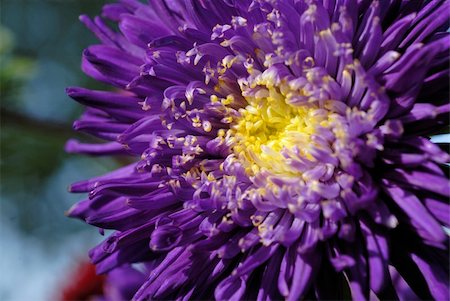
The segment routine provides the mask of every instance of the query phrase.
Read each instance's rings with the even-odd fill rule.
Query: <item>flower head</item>
[[[89,253],[100,272],[108,272],[131,263],[141,263],[148,274],[134,299],[282,299],[295,300],[301,298],[340,299],[349,291],[354,299],[368,299],[370,295],[390,299],[431,298],[448,300],[448,238],[442,226],[449,226],[449,208],[450,186],[442,165],[450,160],[448,154],[427,137],[448,123],[449,39],[447,31],[450,10],[447,1],[281,0],[155,0],[145,4],[132,0],[122,1],[104,6],[102,17],[120,24],[118,32],[110,29],[101,18],[80,17],[100,40],[102,44],[89,47],[83,54],[82,69],[91,77],[119,89],[115,92],[68,88],[68,95],[88,107],[85,114],[74,124],[75,128],[109,141],[105,144],[87,144],[69,141],[67,151],[97,155],[127,154],[136,157],[136,162],[103,176],[71,185],[72,192],[89,192],[89,198],[72,207],[68,214],[100,228],[118,230]]]

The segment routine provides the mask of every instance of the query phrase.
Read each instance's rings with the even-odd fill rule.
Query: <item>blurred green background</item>
[[[106,158],[94,158],[64,154],[64,142],[72,137],[81,136],[72,130],[71,124],[84,109],[65,95],[64,87],[73,86],[98,87],[96,83],[81,72],[80,61],[82,50],[89,45],[96,43],[94,36],[77,19],[82,12],[92,16],[100,14],[101,7],[106,1],[90,0],[0,0],[0,94],[1,111],[0,144],[0,187],[1,191],[0,216],[0,300],[54,300],[60,286],[66,282],[80,260],[84,259],[88,251],[100,238],[96,229],[64,216],[64,212],[84,195],[72,195],[67,192],[67,186],[72,182],[101,174],[116,167],[118,163]]]

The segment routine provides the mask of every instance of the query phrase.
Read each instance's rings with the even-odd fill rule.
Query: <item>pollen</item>
[[[309,160],[315,160],[309,152],[310,146],[314,144],[310,137],[317,133],[317,128],[329,123],[329,114],[323,114],[320,104],[306,101],[300,104],[292,104],[289,100],[305,94],[301,86],[295,89],[285,80],[279,80],[273,70],[269,69],[241,85],[242,95],[247,102],[246,106],[238,110],[238,117],[234,118],[229,133],[233,140],[233,153],[243,161],[247,174],[254,175],[263,170],[268,170],[274,173],[295,176],[299,176],[299,171],[291,167],[287,159],[290,153],[294,153]]]

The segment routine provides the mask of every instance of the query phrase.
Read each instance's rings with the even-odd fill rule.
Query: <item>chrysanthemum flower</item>
[[[67,213],[102,229],[118,230],[89,253],[99,272],[109,272],[123,265],[138,262],[149,275],[135,295],[134,299],[232,299],[311,299],[372,298],[409,300],[414,298],[449,300],[448,239],[443,227],[449,225],[449,182],[443,167],[449,160],[449,154],[428,139],[431,134],[448,124],[449,40],[447,30],[450,11],[447,1],[352,0],[153,0],[146,4],[133,0],[123,0],[103,7],[102,17],[92,20],[85,16],[80,18],[102,43],[84,50],[82,68],[87,75],[116,88],[115,92],[68,88],[68,95],[88,107],[74,128],[109,141],[104,144],[86,144],[70,140],[66,147],[69,152],[97,155],[129,155],[136,158],[134,163],[100,177],[71,185],[72,192],[89,192],[89,198],[77,204]],[[111,29],[104,20],[118,22],[118,30]]]

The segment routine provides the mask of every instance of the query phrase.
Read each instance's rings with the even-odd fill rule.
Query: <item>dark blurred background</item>
[[[0,0],[0,101],[1,105],[0,149],[0,187],[1,191],[0,218],[0,300],[54,300],[57,296],[59,288],[69,281],[79,261],[86,258],[87,250],[102,238],[95,229],[63,216],[66,209],[85,196],[68,194],[67,187],[70,183],[109,171],[118,165],[114,160],[105,158],[94,158],[64,154],[64,141],[79,135],[72,131],[71,124],[84,109],[65,95],[65,87],[72,86],[98,87],[94,81],[83,74],[80,69],[81,51],[90,44],[97,43],[94,37],[77,19],[82,12],[92,16],[100,14],[101,7],[106,1],[94,0]]]

